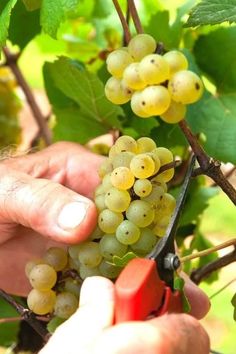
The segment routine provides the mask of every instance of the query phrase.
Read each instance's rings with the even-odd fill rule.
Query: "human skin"
[[[29,260],[40,258],[48,247],[55,245],[64,246],[85,240],[96,225],[97,215],[95,206],[91,200],[95,188],[99,182],[97,170],[104,158],[90,152],[77,144],[62,142],[53,145],[39,152],[24,156],[2,160],[0,164],[0,287],[9,293],[25,296],[29,290],[29,285],[24,273],[25,264]],[[194,317],[201,319],[209,309],[209,301],[200,289],[199,289],[187,279],[185,289],[192,306],[191,315],[167,315],[149,321],[121,324],[112,327],[114,304],[114,284],[107,279],[99,277],[94,277],[85,281],[82,292],[79,310],[59,328],[40,354],[65,353],[65,344],[67,349],[67,354],[81,353],[92,354],[132,354],[150,353],[173,354],[204,354],[209,352],[209,343],[207,334]]]

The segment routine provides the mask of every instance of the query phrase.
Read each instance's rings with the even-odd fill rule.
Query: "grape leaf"
[[[7,323],[1,323],[0,326],[0,346],[9,346],[14,342],[16,341],[17,335],[19,329],[19,325],[20,321],[15,321],[17,322]],[[4,318],[17,317],[18,315],[17,311],[10,305],[4,300],[0,298],[0,318]]]
[[[12,9],[13,9],[17,2],[17,0],[10,0],[6,2],[6,0],[0,6],[0,48],[5,45],[6,40],[8,36],[8,30],[10,22],[10,18]],[[5,4],[5,8],[4,6]]]
[[[184,290],[184,286],[185,282],[183,278],[177,277],[174,280],[174,289],[180,291],[182,296],[182,300],[183,312],[188,313],[191,311],[191,306],[188,299],[185,294]]]
[[[42,3],[42,0],[22,0],[22,2],[23,2],[25,6],[28,11],[33,11],[40,8]]]
[[[200,36],[196,42],[194,48],[194,52],[197,64],[200,68],[214,83],[217,87],[217,91],[223,93],[228,93],[236,91],[236,45],[235,47],[236,39],[236,27],[229,27],[227,28],[220,28],[205,35]]]
[[[57,32],[61,23],[65,21],[67,13],[71,13],[76,10],[76,7],[78,3],[78,0],[45,0],[42,2],[41,13],[41,25],[44,31],[52,37],[56,39],[57,35]]]
[[[137,256],[136,254],[132,252],[130,252],[126,253],[123,257],[121,257],[114,255],[112,261],[114,261],[110,264],[118,266],[119,267],[125,267],[129,262],[131,260],[138,257]]]
[[[207,24],[213,25],[228,21],[229,23],[236,22],[236,0],[203,0],[194,7],[190,13],[190,15],[186,25],[188,27],[193,27],[201,25],[209,25]]]

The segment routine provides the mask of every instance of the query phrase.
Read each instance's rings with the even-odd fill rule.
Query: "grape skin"
[[[161,55],[157,54],[151,54],[146,56],[145,56],[142,60],[139,65],[139,69],[140,75],[142,79],[146,84],[151,85],[156,85],[161,83],[164,82],[169,79],[170,72],[169,70],[169,66],[167,62]]]
[[[186,114],[186,106],[180,103],[179,103],[172,101],[171,102],[169,107],[160,117],[161,119],[167,123],[171,124],[175,124],[183,120]]]
[[[141,153],[151,152],[152,150],[156,148],[156,143],[150,138],[146,137],[142,137],[137,140],[138,153],[140,154]]]
[[[126,190],[132,187],[135,179],[133,174],[128,167],[119,167],[115,169],[114,169],[112,173],[111,174],[111,181],[114,187],[115,187],[122,190]]]
[[[154,218],[154,211],[151,205],[147,202],[143,200],[135,200],[133,201],[132,201],[129,207],[126,212],[126,216],[128,220],[129,220],[139,227],[146,227],[151,224]]]
[[[101,255],[107,260],[112,261],[114,255],[121,257],[125,255],[127,251],[127,246],[119,242],[115,236],[115,234],[107,234],[103,236],[99,244]]]
[[[120,213],[125,211],[128,207],[130,203],[131,199],[129,192],[125,190],[120,190],[114,187],[111,187],[107,192],[105,196],[105,203],[108,209],[114,212]]]
[[[131,39],[128,45],[128,50],[130,54],[134,59],[135,61],[139,61],[145,56],[154,52],[156,48],[156,43],[155,39],[151,36],[147,34],[139,34],[137,35]]]
[[[126,67],[134,61],[128,52],[122,49],[119,49],[114,51],[109,54],[106,61],[107,67],[107,69],[111,75],[117,78],[121,78]]]
[[[137,151],[137,145],[136,141],[132,137],[125,135],[123,135],[117,139],[115,145],[117,154],[118,153],[125,152],[129,152],[136,153]]]
[[[135,224],[128,220],[124,220],[118,227],[116,230],[116,236],[119,242],[125,245],[130,245],[138,241],[138,240],[140,236],[140,230]]]
[[[152,189],[152,183],[147,179],[139,179],[135,181],[133,188],[136,195],[140,197],[145,197],[149,195],[151,193]]]
[[[154,173],[155,169],[155,164],[152,158],[146,154],[138,154],[132,159],[130,164],[130,168],[132,172],[136,178],[142,178],[142,179],[150,177]]]
[[[35,314],[40,315],[45,315],[49,313],[53,312],[54,305],[56,300],[56,295],[54,291],[50,290],[45,291],[41,291],[37,289],[32,289],[29,293],[27,299],[27,304],[30,310],[34,312]]]
[[[164,86],[159,85],[157,86],[149,86],[144,89],[141,94],[143,111],[151,116],[160,115],[164,113],[168,108],[170,104],[171,100],[170,95],[168,91]]]
[[[79,304],[78,300],[75,295],[69,292],[62,292],[56,296],[56,299],[54,307],[54,311],[55,315],[59,317],[64,319],[68,319],[77,309]]]
[[[79,252],[78,256],[80,263],[84,265],[92,268],[98,266],[102,259],[102,257],[100,253],[99,244],[96,242],[85,242],[82,246]]]
[[[50,265],[46,264],[38,264],[33,267],[29,275],[29,280],[33,288],[34,288],[41,291],[46,291],[51,289],[56,283],[57,278],[57,274],[56,272]]]
[[[138,116],[142,118],[150,118],[148,117],[152,116],[144,111],[142,95],[142,91],[137,91],[132,95],[131,102],[131,108],[134,113]]]
[[[117,213],[112,211],[108,209],[105,209],[99,214],[98,223],[99,226],[102,231],[106,233],[114,233],[116,230],[118,226],[123,220],[123,216],[121,213]]]
[[[61,271],[62,270],[66,267],[68,259],[66,250],[63,249],[58,247],[50,247],[46,252],[43,258],[46,263],[52,267],[57,271]]]
[[[112,78],[109,78],[105,86],[105,94],[108,100],[115,104],[124,104],[128,102],[131,98],[132,94],[132,90],[124,84],[121,80],[114,77],[110,77]]]
[[[171,77],[177,72],[182,70],[186,70],[188,67],[188,62],[184,54],[179,51],[175,50],[173,50],[164,54],[163,57],[169,65],[170,73],[170,77]]]
[[[145,88],[146,84],[141,77],[139,67],[140,69],[140,64],[138,63],[132,63],[126,68],[123,74],[123,80],[125,84],[129,87],[134,90],[139,90]]]

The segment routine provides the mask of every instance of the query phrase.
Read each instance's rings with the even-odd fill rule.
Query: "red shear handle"
[[[137,320],[144,320],[152,313],[158,313],[158,315],[168,312],[181,312],[181,298],[179,292],[172,293],[171,289],[165,286],[165,284],[159,277],[156,267],[156,262],[152,260],[140,258],[135,258],[129,262],[127,266],[122,271],[115,284],[115,295],[116,299],[115,306],[115,323]]]

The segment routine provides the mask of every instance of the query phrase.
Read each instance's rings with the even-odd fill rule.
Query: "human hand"
[[[67,243],[74,243],[84,240],[96,225],[96,207],[90,199],[94,189],[99,182],[97,170],[104,157],[94,154],[75,143],[64,142],[55,144],[39,152],[25,156],[13,158],[1,161],[0,166],[0,287],[9,293],[25,295],[29,292],[29,285],[24,273],[24,269],[26,262],[35,258],[39,258],[44,254],[46,249],[53,245],[58,245],[58,242]]]
[[[158,354],[209,354],[209,339],[204,329],[193,316],[199,319],[203,317],[209,309],[209,302],[207,298],[200,289],[189,280],[186,281],[185,290],[192,307],[191,315],[179,314],[164,315],[154,319],[143,322],[139,321],[133,322],[128,322],[112,326],[115,302],[114,299],[114,285],[110,280],[100,277],[92,277],[86,279],[83,284],[80,297],[80,306],[76,313],[69,318],[66,322],[59,327],[39,354],[62,354],[66,353],[73,354]]]

